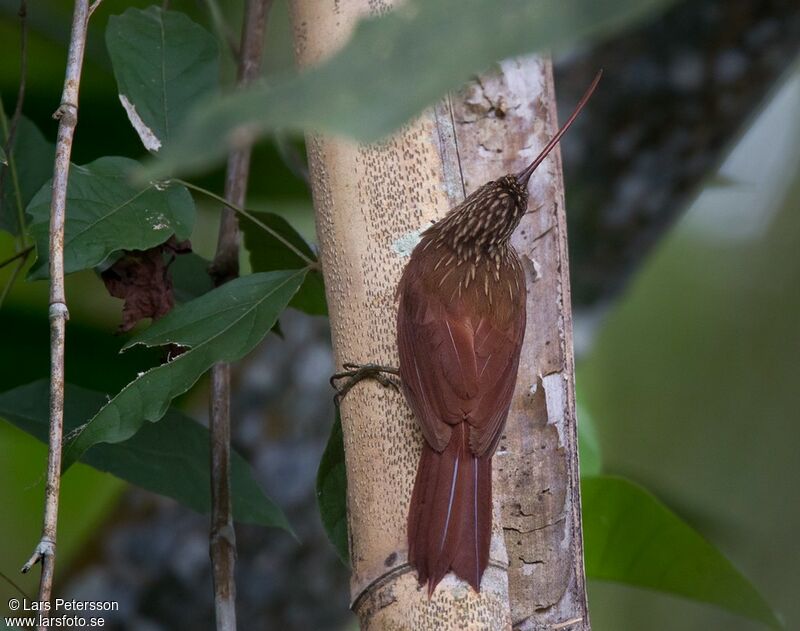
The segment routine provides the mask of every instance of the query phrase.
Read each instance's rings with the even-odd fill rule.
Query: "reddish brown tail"
[[[467,424],[464,422],[453,428],[451,440],[444,451],[439,453],[425,443],[419,465],[411,502],[408,521],[409,562],[417,571],[420,584],[427,582],[429,596],[448,571],[452,571],[478,591],[483,573],[488,564],[491,529],[491,456],[475,457],[469,449]]]

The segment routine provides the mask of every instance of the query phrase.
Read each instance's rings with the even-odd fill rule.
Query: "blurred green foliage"
[[[98,445],[82,456],[82,462],[102,472],[106,472],[150,491],[173,498],[199,512],[210,513],[209,433],[207,428],[175,410],[169,410],[162,422],[148,424],[124,443]],[[234,449],[231,454],[231,482],[234,517],[238,522],[280,527],[292,531],[279,508],[266,497],[254,478],[252,469]],[[49,427],[49,380],[41,380],[0,393],[0,417],[46,444]],[[106,394],[68,384],[65,394],[64,431],[67,435],[108,402]]]
[[[260,84],[197,104],[174,141],[159,153],[159,160],[140,173],[140,179],[204,170],[222,159],[237,133],[244,129],[256,139],[271,131],[320,131],[342,134],[367,142],[381,139],[453,89],[502,59],[539,50],[562,49],[573,44],[608,36],[624,26],[651,17],[675,0],[562,0],[558,3],[505,0],[500,11],[494,0],[410,0],[396,10],[359,22],[347,44],[329,59],[297,75]]]
[[[759,586],[793,629],[800,625],[796,551],[800,512],[800,491],[797,487],[800,393],[797,382],[800,351],[800,213],[800,122],[800,72],[795,70],[722,165],[721,173],[737,184],[721,189],[711,182],[643,269],[599,332],[594,348],[579,366],[578,384],[597,424],[606,470],[643,482],[714,542]],[[755,625],[673,599],[594,584],[592,591],[593,614],[599,629],[704,630],[756,629]]]
[[[769,605],[748,580],[714,546],[641,486],[623,478],[608,476],[583,477],[581,482],[586,578],[613,581],[654,590],[712,604],[779,629],[783,627]]]
[[[28,597],[33,597],[38,587],[38,571],[21,576],[19,569],[38,542],[41,533],[47,453],[47,446],[6,422],[0,422],[0,498],[0,504],[5,508],[0,523],[0,571],[9,577],[27,593]],[[64,575],[80,556],[84,547],[102,523],[126,484],[116,478],[99,472],[85,465],[79,464],[62,479],[59,524],[59,575]],[[12,586],[0,579],[0,601],[4,606],[9,598],[21,596]]]

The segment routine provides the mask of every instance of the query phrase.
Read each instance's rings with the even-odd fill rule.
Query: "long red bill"
[[[590,99],[596,88],[603,74],[602,68],[597,74],[588,89],[579,102],[574,111],[566,122],[531,164],[517,174],[516,176],[519,182],[522,186],[526,186],[531,175],[552,150],[572,124]]]

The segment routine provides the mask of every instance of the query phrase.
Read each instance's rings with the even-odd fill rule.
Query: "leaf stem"
[[[318,262],[310,258],[289,241],[277,232],[256,218],[252,213],[257,212],[251,209],[245,209],[204,188],[182,179],[177,178],[173,178],[168,181],[176,183],[203,194],[210,198],[223,204],[251,221],[283,244],[304,261],[310,269],[318,270],[319,266]]]
[[[17,252],[13,255],[0,263],[0,269],[16,261],[17,262],[13,270],[0,295],[0,308],[2,308],[6,298],[14,285],[19,274],[26,262],[29,254],[34,248],[33,244]]]
[[[79,89],[86,42],[90,8],[88,0],[75,0],[64,85],[60,104],[54,115],[59,121],[53,175],[49,242],[50,286],[49,314],[51,333],[50,420],[48,458],[43,525],[41,538],[33,553],[21,570],[26,573],[39,561],[42,565],[38,599],[41,603],[50,603],[55,569],[56,541],[59,501],[64,409],[64,358],[66,322],[69,316],[66,302],[64,284],[64,233],[67,186],[73,140],[77,122]]]
[[[4,303],[6,298],[14,285],[19,274],[24,264],[24,260],[19,260],[15,266],[8,280],[4,286],[2,292],[0,295],[0,309]]]
[[[29,245],[9,257],[1,262],[0,263],[0,269],[8,265],[18,259],[27,259],[27,257],[34,248],[34,245]]]
[[[16,582],[4,573],[0,571],[0,577],[4,580],[11,586],[25,599],[29,599],[28,595]]]

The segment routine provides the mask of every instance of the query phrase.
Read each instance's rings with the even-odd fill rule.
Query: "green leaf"
[[[23,116],[19,121],[14,141],[14,145],[7,157],[10,163],[5,172],[0,193],[0,228],[15,235],[19,234],[19,218],[32,198],[52,175],[54,160],[54,146],[46,140],[40,131],[30,120]],[[7,139],[7,133],[2,133],[3,145]]]
[[[605,476],[581,479],[586,572],[589,578],[615,581],[677,595],[715,605],[778,629],[783,627],[774,612],[755,588],[722,553],[645,489],[625,479]]]
[[[308,274],[300,290],[293,300],[290,302],[290,306],[311,315],[328,315],[323,277],[319,270],[312,270]]]
[[[342,429],[340,416],[337,410],[329,439],[319,465],[317,476],[316,487],[318,507],[325,530],[338,555],[344,564],[349,567],[349,555],[347,513],[346,505],[347,483]]]
[[[145,489],[171,498],[201,513],[210,513],[209,450],[209,436],[206,428],[178,411],[171,408],[160,423],[149,424],[131,438],[121,443],[97,445],[82,455],[81,462]],[[233,451],[231,455],[231,486],[234,518],[240,522],[279,527],[291,531],[286,518],[277,506],[265,495],[255,479],[251,468],[239,454]],[[48,442],[49,412],[49,381],[40,380],[0,394],[0,416],[44,443]],[[64,430],[68,433],[97,411],[107,400],[104,394],[69,384],[65,391]]]
[[[120,100],[145,147],[154,152],[167,143],[197,101],[216,92],[219,76],[219,53],[215,38],[183,13],[163,10],[155,5],[145,10],[130,8],[121,15],[110,16],[106,30],[106,42],[118,87]]]
[[[494,0],[411,0],[381,17],[360,22],[348,44],[330,60],[298,76],[264,83],[198,105],[176,138],[142,177],[159,177],[175,171],[196,171],[220,161],[243,130],[258,137],[272,131],[320,131],[347,135],[361,141],[374,141],[394,130],[451,90],[463,85],[474,74],[488,69],[495,61],[539,50],[558,49],[607,36],[670,5],[675,0],[568,0],[552,1],[506,0],[500,5]]]
[[[711,544],[640,486],[620,478],[604,476],[582,478],[582,498],[586,572],[589,578],[615,581],[665,592],[716,605],[733,612],[765,623],[775,628],[782,628],[778,618],[752,584]],[[317,483],[318,506],[327,535],[343,562],[349,565],[346,502],[347,484],[341,424],[338,414],[318,470]]]
[[[101,442],[114,443],[123,441],[134,435],[145,421],[156,422],[164,416],[172,399],[185,392],[217,361],[237,361],[255,347],[272,327],[303,281],[305,269],[254,274],[236,279],[192,301],[179,306],[128,343],[124,348],[139,344],[150,346],[174,344],[188,349],[174,359],[143,373],[112,399],[72,436],[66,442],[63,458],[63,470],[67,469],[91,446]]]
[[[174,234],[179,241],[190,237],[195,215],[194,203],[187,189],[178,185],[161,186],[132,184],[129,180],[131,170],[139,165],[136,161],[122,157],[104,157],[84,166],[71,165],[67,195],[64,254],[65,273],[69,273],[99,265],[106,261],[112,253],[122,250],[145,250],[165,242]],[[38,258],[30,273],[30,279],[46,278],[48,263],[48,237],[51,195],[51,181],[42,187],[29,204],[27,211],[31,218],[30,231],[36,242]]]
[[[249,253],[251,266],[254,272],[262,272],[283,269],[297,269],[305,267],[307,263],[293,250],[280,240],[246,217],[241,217],[240,224],[244,237],[245,246]],[[289,305],[311,315],[327,315],[327,306],[322,275],[318,270],[309,271],[302,286]],[[252,212],[251,214],[282,237],[310,259],[316,261],[316,255],[300,234],[282,217],[274,213],[264,212]]]
[[[578,407],[578,436],[579,450],[580,476],[590,476],[599,475],[602,470],[602,458],[601,449],[594,420],[588,409],[581,405],[579,400]]]
[[[170,266],[173,282],[173,289],[176,302],[184,303],[199,297],[214,289],[214,283],[208,272],[211,262],[193,252],[177,255]]]

